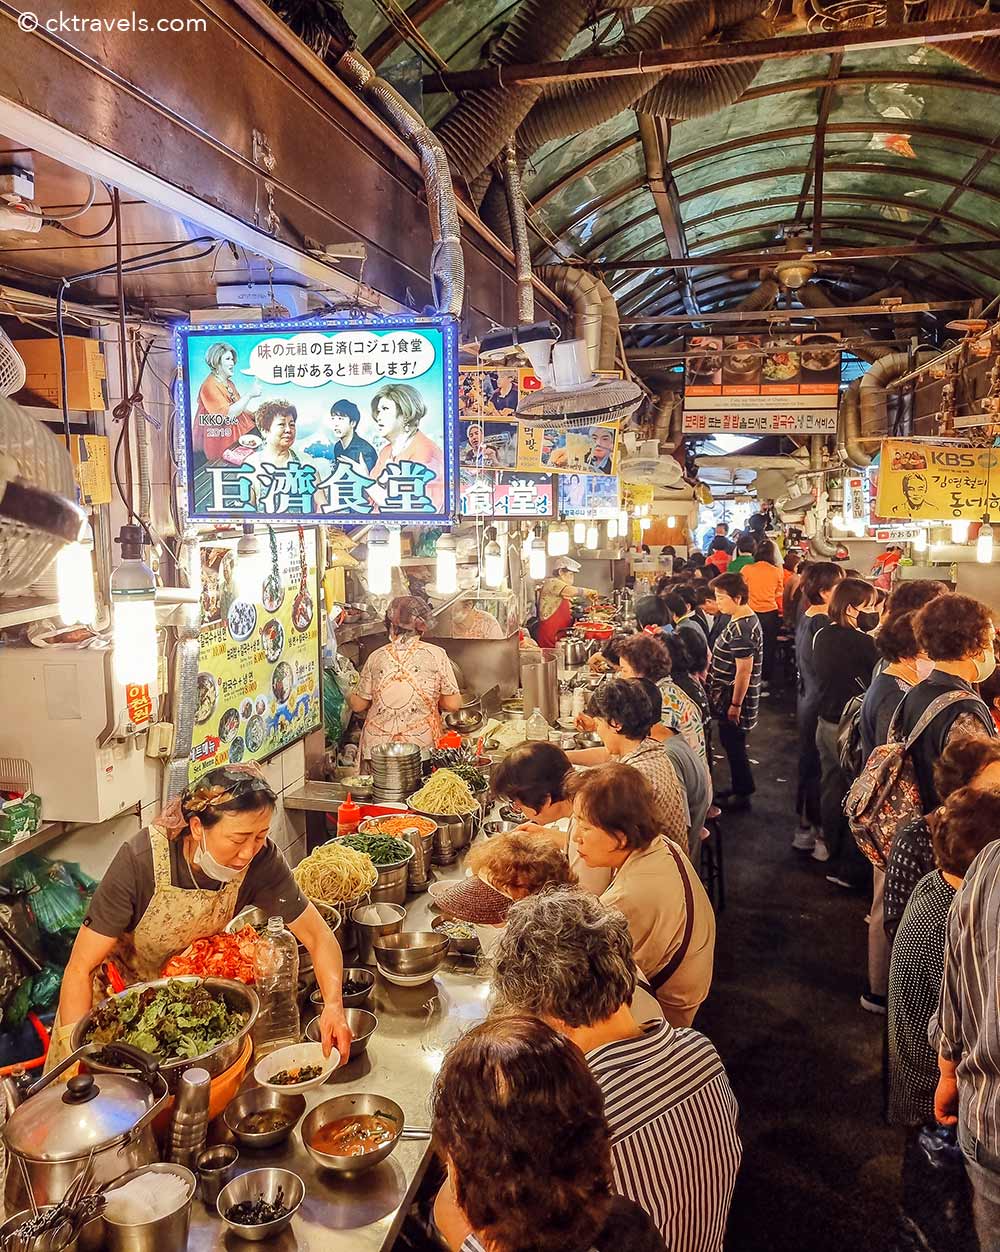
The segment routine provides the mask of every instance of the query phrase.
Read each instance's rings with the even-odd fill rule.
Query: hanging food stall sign
[[[569,429],[522,424],[518,426],[517,463],[518,470],[539,471],[560,474],[581,474],[613,476],[617,467],[619,431],[617,424],[601,424]]]
[[[202,546],[202,619],[195,724],[189,776],[191,780],[222,764],[265,759],[321,725],[322,713],[320,690],[318,624],[316,608],[316,531],[274,531],[260,533],[262,556],[256,561],[252,595],[241,575],[237,584],[234,546]]]
[[[608,518],[616,515],[619,510],[620,483],[617,476],[606,477],[602,476],[570,474],[559,476],[559,511],[565,518]]]
[[[753,396],[838,395],[841,371],[840,335],[818,333],[771,338],[755,335],[690,337],[686,344],[685,391],[686,396]]]
[[[877,542],[883,543],[896,542],[909,542],[918,538],[922,530],[921,526],[868,526],[867,531],[867,536]]]
[[[327,320],[186,326],[178,334],[189,519],[202,522],[304,519],[362,523],[377,515],[401,522],[445,522],[453,515],[456,449],[457,327],[452,317],[397,317],[361,320]]]
[[[886,440],[881,443],[876,514],[881,519],[904,518],[910,520],[947,521],[959,519],[980,520],[985,513],[997,514],[1000,509],[1000,449],[976,447],[953,443],[937,445],[908,440]]]
[[[526,473],[500,473],[462,469],[460,473],[460,509],[462,516],[502,519],[533,518],[551,518],[555,514],[556,494],[552,476]]]
[[[760,434],[836,434],[838,395],[831,395],[789,396],[769,401],[760,397],[709,396],[685,401],[681,429],[686,433],[714,433],[719,432]]]

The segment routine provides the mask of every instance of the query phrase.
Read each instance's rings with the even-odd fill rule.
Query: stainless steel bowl
[[[512,821],[498,820],[485,822],[482,829],[485,836],[489,838],[508,833],[516,829],[521,823]]]
[[[337,1097],[324,1102],[312,1110],[302,1123],[301,1131],[303,1144],[315,1163],[321,1167],[344,1174],[357,1174],[373,1168],[392,1153],[404,1128],[404,1114],[399,1105],[385,1096],[360,1093]],[[359,1156],[337,1156],[319,1151],[312,1146],[312,1140],[322,1127],[341,1118],[353,1115],[371,1115],[382,1113],[395,1120],[397,1129],[395,1137],[377,1149]]]
[[[253,1149],[262,1149],[275,1146],[285,1141],[306,1109],[306,1099],[299,1093],[283,1093],[257,1086],[236,1096],[225,1109],[224,1120],[226,1126],[241,1146]],[[267,1132],[246,1132],[239,1129],[240,1122],[249,1115],[269,1110],[281,1111],[288,1118],[287,1127]]]
[[[219,1195],[217,1206],[218,1214],[228,1229],[244,1239],[255,1242],[271,1239],[289,1226],[305,1195],[305,1186],[301,1178],[291,1171],[275,1167],[253,1169],[233,1179]],[[227,1210],[234,1205],[246,1200],[253,1201],[262,1195],[269,1202],[275,1202],[279,1186],[284,1190],[283,1202],[289,1211],[282,1217],[260,1225],[244,1225],[228,1220],[225,1215]]]
[[[369,1042],[378,1025],[378,1019],[374,1013],[360,1008],[350,1008],[345,1010],[345,1016],[353,1036],[349,1056],[351,1060],[355,1059],[366,1051]],[[321,1042],[320,1027],[320,1017],[316,1016],[308,1023],[305,1033],[305,1040],[311,1042]]]
[[[367,969],[356,967],[344,969],[343,979],[345,983],[349,980],[358,983],[363,983],[365,988],[363,991],[343,995],[343,1002],[345,1009],[356,1007],[362,1007],[371,996],[375,983],[375,975]],[[315,1014],[321,1014],[324,1004],[324,998],[321,990],[317,987],[310,995],[309,1000]]]
[[[448,937],[432,931],[404,932],[376,938],[373,945],[375,958],[378,964],[392,973],[403,976],[411,976],[434,973],[444,961],[449,944]]]
[[[443,719],[447,728],[456,731],[462,735],[471,735],[477,732],[485,723],[485,718],[480,708],[473,708],[463,708],[451,713],[445,713]]]
[[[452,919],[442,916],[438,916],[431,923],[432,929],[439,932],[449,939],[449,951],[457,955],[472,956],[479,952],[480,946],[478,937],[474,933],[471,938],[466,939],[456,938],[449,935],[445,929],[445,926],[459,924]]]
[[[205,1068],[213,1078],[228,1069],[239,1057],[259,1012],[259,1000],[255,991],[242,982],[212,977],[201,979],[186,976],[179,979],[161,979],[133,985],[111,999],[115,999],[148,989],[157,990],[164,988],[171,982],[203,983],[207,990],[221,997],[232,1010],[246,1014],[247,1019],[244,1025],[237,1033],[200,1056],[160,1062],[159,1070],[173,1093],[184,1071],[193,1067]],[[83,1016],[74,1027],[71,1038],[71,1050],[76,1050],[86,1041],[93,1017],[93,1010]],[[96,1072],[135,1073],[135,1069],[126,1065],[110,1065],[88,1057],[86,1063],[88,1069]]]
[[[603,742],[598,734],[594,732],[582,732],[575,735],[576,747],[579,749],[585,749],[595,747],[603,747]]]

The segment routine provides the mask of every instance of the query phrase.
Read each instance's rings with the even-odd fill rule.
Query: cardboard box
[[[76,410],[105,410],[106,404],[102,383],[106,376],[106,367],[100,341],[76,336],[65,336],[68,408]],[[13,343],[25,363],[27,376],[22,395],[26,402],[61,408],[62,403],[59,346],[57,339],[51,337],[43,339],[19,340]]]

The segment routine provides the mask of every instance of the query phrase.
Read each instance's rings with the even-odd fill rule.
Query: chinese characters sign
[[[759,397],[707,396],[685,401],[682,430],[687,433],[812,434],[836,434],[838,395],[831,394],[807,397],[801,396],[776,397],[772,401]]]
[[[233,547],[207,546],[202,548],[203,586],[197,709],[189,777],[192,781],[221,764],[264,759],[321,725],[315,532],[301,534],[295,531],[275,533],[273,545],[262,535],[262,547],[269,550],[253,600],[239,598],[234,580],[235,558]]]
[[[190,517],[192,521],[312,519],[358,524],[379,516],[402,522],[447,521],[454,509],[457,330],[451,318],[399,317],[364,321],[305,321],[185,327],[178,333]]]
[[[555,514],[555,495],[552,476],[517,472],[501,473],[462,469],[461,474],[461,515],[503,519],[520,518],[548,518]]]
[[[841,353],[839,336],[827,334],[807,334],[771,339],[759,336],[696,336],[689,339],[685,370],[685,395],[690,396],[754,396],[837,395],[840,381]]]
[[[980,520],[985,513],[1000,514],[1000,449],[971,447],[953,443],[940,445],[906,440],[885,440],[881,445],[876,512],[879,518],[935,521]]]

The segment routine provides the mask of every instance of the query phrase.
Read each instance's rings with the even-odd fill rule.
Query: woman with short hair
[[[760,622],[763,637],[762,682],[766,687],[772,678],[777,638],[781,623],[782,594],[784,586],[783,570],[776,546],[771,540],[764,540],[756,547],[752,564],[746,566],[741,572],[748,589],[748,603]]]
[[[635,1204],[614,1195],[610,1140],[601,1093],[579,1048],[536,1017],[511,1015],[491,1017],[462,1035],[445,1056],[432,1094],[432,1132],[447,1168],[447,1181],[434,1206],[437,1226],[451,1252],[637,1252],[663,1252],[664,1244],[647,1215]]]
[[[419,426],[427,414],[427,406],[419,389],[409,384],[396,382],[383,385],[371,396],[371,415],[374,426],[385,441],[379,450],[370,475],[377,485],[369,490],[381,511],[384,507],[387,490],[382,480],[383,473],[390,467],[399,467],[401,462],[411,462],[431,469],[432,475],[423,488],[432,505],[426,512],[440,512],[444,505],[445,468],[442,450]]]
[[[737,1127],[738,1109],[721,1060],[709,1039],[692,1029],[676,1030],[665,1020],[641,1021],[630,1006],[637,984],[629,925],[623,914],[582,891],[564,888],[545,891],[513,905],[492,962],[492,991],[501,1011],[534,1014],[580,1047],[600,1086],[612,1137],[612,1160],[615,1190],[640,1204],[655,1221],[672,1252],[720,1252],[741,1151]]]
[[[711,985],[715,937],[715,918],[705,889],[683,849],[683,842],[666,836],[649,783],[635,767],[616,763],[574,775],[569,784],[574,803],[572,839],[585,865],[610,869],[613,879],[601,898],[605,904],[620,909],[628,920],[636,962],[658,999],[668,1021],[675,1026],[690,1026]]]
[[[747,584],[739,573],[727,573],[713,580],[711,584],[720,612],[726,619],[713,643],[713,652],[707,685],[710,704],[718,719],[720,742],[727,755],[731,777],[731,790],[716,793],[716,801],[731,809],[749,809],[755,785],[747,748],[747,737],[756,724],[758,715],[763,649],[763,636],[757,616],[749,606]]]
[[[548,887],[576,885],[576,881],[565,853],[546,840],[515,831],[477,843],[471,848],[466,859],[466,868],[483,881],[512,900],[520,900],[537,893]]]

